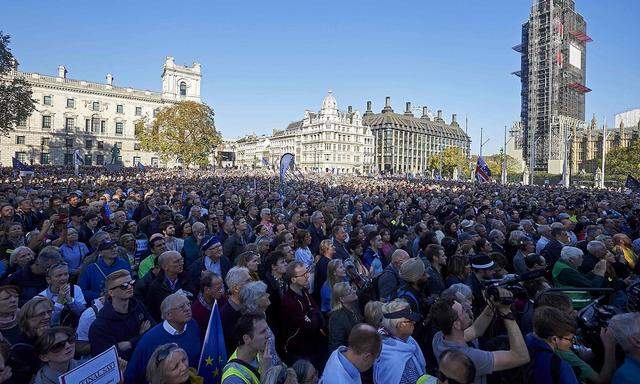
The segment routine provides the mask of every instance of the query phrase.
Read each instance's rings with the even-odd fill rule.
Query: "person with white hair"
[[[198,324],[193,319],[189,300],[184,294],[175,293],[166,297],[161,304],[162,321],[142,335],[128,363],[124,376],[126,383],[140,383],[144,382],[146,367],[153,353],[157,347],[169,343],[175,343],[186,352],[190,367],[197,367],[201,348],[201,334]]]
[[[379,357],[375,362],[373,368],[374,383],[397,384],[407,382],[415,382],[426,373],[426,361],[418,343],[412,336],[416,322],[420,320],[420,315],[412,310],[407,302],[397,299],[382,305],[382,327],[379,331],[382,336],[382,347]]]
[[[633,312],[631,313],[625,313],[614,316],[609,322],[609,329],[612,329],[614,335],[616,340],[625,353],[625,359],[624,364],[617,369],[613,377],[612,384],[626,384],[637,383],[640,376],[640,312]]]
[[[265,317],[267,309],[271,304],[267,290],[267,285],[261,281],[250,282],[241,288],[239,295],[242,306],[242,310],[241,311],[243,315],[257,315]],[[272,365],[279,365],[282,361],[276,352],[276,343],[275,336],[268,323],[267,330],[268,347],[272,357]]]
[[[235,349],[234,336],[234,328],[236,323],[241,316],[242,304],[240,297],[240,291],[245,285],[251,281],[251,277],[248,269],[244,267],[233,267],[226,274],[225,281],[228,291],[228,302],[221,308],[220,313],[221,320],[227,351]]]
[[[551,237],[551,227],[548,225],[542,225],[537,228],[537,232],[540,236],[536,244],[535,250],[537,254],[540,254],[549,242]]]
[[[554,283],[557,288],[598,288],[603,286],[606,282],[604,277],[606,270],[607,264],[606,260],[601,260],[597,262],[592,271],[592,274],[585,274],[579,271],[579,269],[583,261],[583,252],[578,248],[570,246],[564,246],[561,251],[560,258],[555,264],[552,270],[552,275]],[[584,292],[571,292],[569,295],[575,303],[584,302],[591,300],[589,294]]]

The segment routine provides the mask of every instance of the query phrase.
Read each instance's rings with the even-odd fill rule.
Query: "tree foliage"
[[[640,140],[636,139],[627,147],[621,147],[611,148],[606,155],[605,167],[606,167],[605,173],[608,175],[627,175],[640,176]]]
[[[165,163],[170,160],[177,159],[186,165],[209,165],[209,156],[220,142],[220,135],[215,128],[213,110],[205,104],[189,101],[185,101],[159,111],[153,121],[139,120],[135,126],[135,135],[140,142],[142,150],[157,152]]]
[[[484,158],[494,178],[500,178],[502,173],[502,163],[505,155],[501,149],[500,154],[491,155]],[[512,156],[506,155],[507,167],[507,175],[519,173],[524,172],[521,168],[521,164],[514,158]]]
[[[32,93],[28,83],[21,79],[11,78],[8,75],[15,64],[15,59],[9,47],[10,35],[3,35],[0,30],[0,134],[6,136],[15,129],[15,126],[29,117],[36,107],[31,97]]]
[[[457,147],[450,147],[439,153],[433,155],[427,159],[427,164],[428,168],[436,170],[436,173],[442,165],[442,177],[452,177],[454,168],[457,167],[460,178],[461,177],[469,175],[469,170],[468,161],[462,149]]]

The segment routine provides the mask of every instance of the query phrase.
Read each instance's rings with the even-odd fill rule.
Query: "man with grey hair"
[[[391,256],[391,262],[380,275],[378,279],[378,286],[376,287],[381,301],[388,302],[396,298],[398,288],[399,288],[402,282],[399,275],[400,267],[402,263],[410,258],[408,253],[402,249],[396,249]]]
[[[320,242],[326,238],[326,227],[323,213],[320,211],[314,211],[309,219],[311,223],[307,229],[311,235],[312,240],[309,248],[314,256],[319,254],[319,248]]]
[[[150,284],[145,303],[154,319],[159,320],[161,316],[160,305],[165,298],[170,295],[177,292],[184,292],[187,287],[186,277],[184,273],[184,263],[182,255],[175,251],[164,251],[158,258],[158,264],[161,269],[161,271],[155,279]]]
[[[559,259],[563,247],[570,245],[570,240],[567,231],[561,223],[554,223],[550,225],[551,229],[551,236],[549,241],[540,254],[540,255],[544,256],[548,263],[552,265]]]
[[[229,292],[227,303],[221,308],[220,313],[221,320],[223,331],[225,338],[225,344],[230,352],[235,347],[234,332],[234,327],[241,315],[242,305],[240,298],[240,291],[245,285],[251,281],[251,277],[247,268],[243,267],[233,267],[226,273],[225,282]]]
[[[30,262],[22,268],[7,277],[2,285],[14,285],[20,287],[19,305],[21,306],[27,301],[37,295],[48,287],[46,279],[46,272],[49,267],[62,262],[62,256],[58,247],[50,246],[45,246],[39,253],[35,260]]]
[[[549,225],[543,225],[539,227],[538,227],[537,231],[540,236],[540,237],[536,243],[536,247],[535,250],[537,254],[541,254],[542,251],[549,242],[550,241],[551,233],[551,229]]]
[[[640,376],[640,312],[633,312],[616,315],[609,322],[609,327],[613,332],[616,340],[625,353],[625,359],[624,363],[615,373],[613,377],[612,383],[616,384],[637,383]]]
[[[579,269],[583,261],[583,252],[578,248],[569,246],[565,246],[561,252],[560,258],[555,264],[552,271],[552,276],[556,287],[561,288],[598,288],[603,286],[607,282],[604,278],[606,270],[606,260],[602,260],[598,261],[589,275],[580,272]],[[575,292],[568,295],[575,301],[589,301],[590,297],[588,293],[582,292]]]
[[[600,241],[594,240],[588,242],[586,246],[587,251],[583,256],[583,262],[579,270],[583,273],[588,273],[592,270],[595,265],[599,260],[606,259],[608,252],[606,245]]]
[[[189,268],[194,261],[198,259],[201,255],[200,251],[203,239],[205,238],[205,234],[206,226],[201,222],[196,222],[192,224],[192,234],[184,240],[182,252],[185,258],[185,265]]]
[[[179,293],[175,293],[165,297],[160,306],[163,321],[144,333],[137,345],[127,365],[124,377],[126,383],[143,383],[146,366],[152,354],[157,347],[169,343],[175,343],[186,352],[190,367],[197,367],[202,344],[200,330],[196,322],[192,317],[190,303],[187,297]]]
[[[491,243],[492,248],[494,252],[499,252],[505,255],[504,245],[505,243],[505,237],[504,233],[500,230],[496,229],[492,229],[487,236],[487,238]]]

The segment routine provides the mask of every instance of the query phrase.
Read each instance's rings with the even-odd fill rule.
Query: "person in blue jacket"
[[[362,323],[353,327],[349,335],[348,342],[348,347],[341,346],[332,353],[325,366],[323,374],[320,380],[320,384],[361,384],[361,373],[370,369],[380,354],[382,346],[382,340],[376,329],[370,325]]]
[[[145,333],[139,341],[127,365],[124,376],[125,384],[136,384],[145,383],[145,372],[149,359],[157,347],[168,343],[175,343],[186,352],[190,367],[197,368],[202,342],[199,326],[192,318],[191,306],[187,297],[180,293],[175,293],[166,297],[161,305],[161,310],[163,322],[158,324]]]
[[[531,383],[542,384],[579,384],[576,376],[570,365],[554,352],[558,350],[569,350],[572,345],[576,329],[576,320],[559,309],[547,306],[537,307],[534,313],[533,326],[534,332],[527,335],[525,341],[531,358],[529,366],[525,370],[525,380]]]
[[[98,246],[98,258],[95,262],[87,266],[80,276],[78,284],[82,289],[87,302],[91,302],[95,299],[99,297],[104,287],[106,278],[111,273],[121,269],[131,271],[131,267],[128,261],[118,257],[117,250],[117,241],[105,240]]]

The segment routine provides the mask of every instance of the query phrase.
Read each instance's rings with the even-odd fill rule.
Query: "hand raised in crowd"
[[[147,330],[149,330],[151,326],[151,322],[148,320],[146,320],[142,322],[140,326],[140,335],[144,334]]]
[[[611,328],[607,327],[608,328],[601,328],[600,334],[600,338],[602,342],[603,346],[605,350],[614,350],[617,343],[617,341]]]
[[[601,260],[597,262],[593,269],[593,273],[598,276],[604,277],[606,270],[607,264],[606,260]]]

